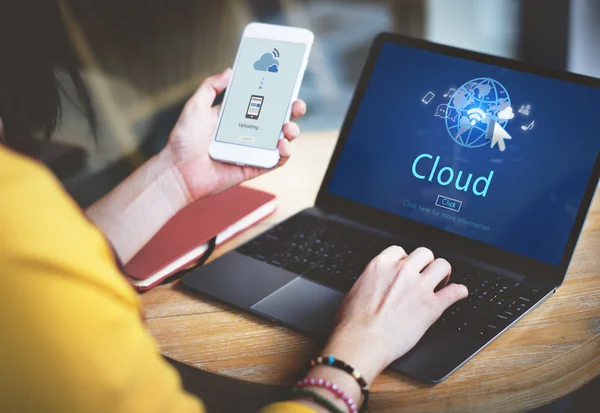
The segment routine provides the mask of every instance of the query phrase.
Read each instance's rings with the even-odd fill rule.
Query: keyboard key
[[[456,315],[460,312],[461,308],[462,307],[456,307],[448,309],[450,310],[448,314],[451,317]]]
[[[538,301],[542,298],[544,294],[538,289],[534,288],[529,288],[527,287],[522,290],[520,296],[518,297],[524,300],[524,301],[528,300],[533,303],[537,302]]]
[[[299,261],[301,260],[292,260],[292,261],[285,265],[284,268],[289,271],[293,272],[297,274],[301,274],[308,270],[308,268]]]
[[[282,262],[275,259],[271,259],[273,260],[269,260],[268,263],[277,267],[281,267],[283,264]]]
[[[508,305],[507,300],[506,298],[499,294],[498,294],[493,297],[493,298],[488,304],[488,308],[485,310],[490,312],[491,313],[498,313],[502,310]]]
[[[465,333],[477,333],[478,331],[478,326],[476,321],[474,320],[468,320],[458,323],[456,330],[460,332]]]
[[[490,322],[488,323],[480,323],[474,330],[474,335],[479,336],[486,339],[491,339],[496,335],[502,330],[498,326]]]
[[[503,314],[497,314],[496,317],[501,320],[500,323],[508,322],[511,320],[508,317]]]
[[[515,309],[515,310],[518,314],[522,314],[522,313],[526,312],[529,306],[524,303],[521,303],[520,305],[519,303]]]
[[[255,241],[251,241],[251,242],[245,244],[237,249],[236,251],[246,255],[252,256],[252,255],[261,253],[261,246],[259,242]]]
[[[480,290],[480,289],[476,287],[472,288],[470,288],[468,287],[469,292],[469,296],[468,297],[471,301],[474,300],[474,299]]]
[[[497,314],[489,320],[490,324],[496,325],[498,327],[502,329],[510,324],[512,320],[505,315],[503,314]]]
[[[507,310],[505,310],[498,314],[503,316],[509,320],[511,320],[511,321],[515,318],[516,314],[515,312]]]

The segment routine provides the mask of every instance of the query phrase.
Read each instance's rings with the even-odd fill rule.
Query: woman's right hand
[[[449,306],[468,296],[468,289],[463,285],[452,284],[446,285],[452,268],[445,259],[434,259],[434,254],[427,248],[418,248],[408,256],[402,247],[392,246],[385,250],[371,261],[346,297],[339,312],[335,328],[322,354],[326,356],[331,355],[349,364],[361,372],[368,384],[371,385],[376,376],[392,362],[406,353],[417,343],[427,330]],[[435,292],[440,283],[445,287]]]

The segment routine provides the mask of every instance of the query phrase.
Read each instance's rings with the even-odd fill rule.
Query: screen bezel
[[[430,248],[438,248],[453,254],[465,255],[466,250],[470,258],[525,275],[541,277],[555,285],[560,285],[564,278],[596,189],[600,173],[600,153],[597,157],[562,257],[559,265],[552,265],[447,231],[329,193],[328,189],[346,141],[349,135],[383,44],[387,42],[506,68],[600,89],[600,80],[559,70],[541,67],[520,61],[483,54],[390,33],[381,33],[374,40],[342,126],[336,146],[316,199],[316,206],[353,220],[406,237]]]

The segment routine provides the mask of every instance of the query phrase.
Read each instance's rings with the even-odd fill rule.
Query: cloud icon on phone
[[[265,71],[273,73],[277,73],[278,71],[279,61],[274,58],[273,54],[269,53],[266,53],[261,56],[261,58],[254,63],[253,68],[258,71]]]

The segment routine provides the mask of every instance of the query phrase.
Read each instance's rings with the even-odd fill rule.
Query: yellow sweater
[[[141,306],[136,294],[117,269],[111,249],[100,232],[90,223],[52,175],[42,166],[0,146],[0,412],[66,412],[114,413],[203,412],[203,403],[183,391],[177,372],[162,359],[141,318]],[[264,409],[263,413],[314,412],[308,408],[292,402],[275,404]]]

